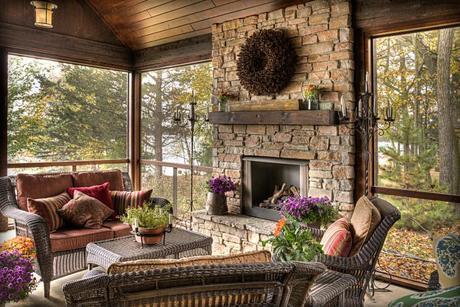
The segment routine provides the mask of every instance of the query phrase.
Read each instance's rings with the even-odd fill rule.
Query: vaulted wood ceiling
[[[211,25],[233,19],[275,10],[302,1],[288,0],[85,0],[94,9],[125,45],[134,50],[138,50],[209,33],[211,32]]]

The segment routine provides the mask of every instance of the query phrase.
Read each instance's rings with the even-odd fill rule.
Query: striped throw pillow
[[[135,207],[139,207],[149,200],[153,190],[148,190],[146,191],[136,191],[132,192],[122,191],[110,191],[111,194],[113,207],[117,215],[123,215],[127,208]]]
[[[345,257],[349,255],[352,245],[352,235],[350,231],[351,225],[347,218],[340,218],[328,227],[322,238],[320,243],[322,244],[324,253],[331,256],[338,256]]]
[[[45,198],[35,199],[27,198],[27,207],[29,212],[39,215],[47,222],[48,226],[50,232],[53,232],[60,228],[64,225],[64,221],[59,215],[57,211],[58,209],[62,208],[65,204],[71,200],[70,196],[65,192],[64,192],[56,196]]]

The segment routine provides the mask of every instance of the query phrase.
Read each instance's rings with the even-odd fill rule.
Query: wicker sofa
[[[315,278],[327,269],[322,263],[310,263],[292,262],[290,263],[252,263],[209,265],[199,265],[184,267],[167,268],[125,273],[111,274],[101,273],[94,276],[67,283],[63,287],[67,306],[236,306],[303,306],[309,295],[308,291]]]
[[[400,211],[388,202],[375,196],[371,201],[379,211],[381,215],[381,220],[379,224],[373,232],[370,238],[354,256],[348,257],[339,257],[326,255],[322,254],[317,256],[315,260],[326,265],[328,269],[352,275],[356,278],[357,282],[340,296],[337,303],[340,306],[362,306],[364,302],[364,297],[370,280],[374,272],[377,261],[385,241],[388,232],[395,222],[400,219]],[[324,234],[324,230],[314,228],[310,228],[315,236],[320,240]],[[321,287],[312,287],[312,292],[321,291]]]
[[[45,297],[49,297],[50,285],[51,280],[61,277],[86,268],[86,261],[85,248],[87,243],[112,238],[129,234],[129,227],[119,222],[113,221],[106,223],[102,229],[76,229],[68,228],[60,229],[50,234],[46,221],[41,216],[30,213],[20,208],[16,192],[16,176],[0,177],[0,213],[15,220],[16,234],[30,237],[35,241],[37,256],[37,272],[42,278],[44,285],[44,293]],[[132,191],[132,186],[131,181],[128,174],[117,171],[118,172],[125,191]],[[48,174],[38,174],[35,176],[50,176],[84,174],[82,173],[72,173]],[[167,200],[160,198],[152,198],[150,202],[161,204],[169,203]],[[104,172],[94,172],[94,176],[98,176],[99,180],[104,180]],[[87,178],[91,178],[91,172],[84,172]],[[43,190],[50,187],[43,186]],[[53,196],[52,194],[44,197]]]

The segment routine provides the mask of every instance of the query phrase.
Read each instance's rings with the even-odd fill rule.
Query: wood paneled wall
[[[124,46],[90,7],[82,0],[66,0],[54,1],[58,6],[53,15],[53,29],[42,29],[34,26],[34,9],[29,0],[0,0],[0,46],[6,48],[11,52],[53,58],[71,62],[86,63],[91,65],[127,69],[132,67],[132,53],[130,49]]]
[[[134,67],[139,70],[152,69],[164,67],[173,66],[190,63],[194,63],[209,60],[211,59],[212,46],[211,41],[211,34],[208,34],[176,42],[137,51],[134,54]]]

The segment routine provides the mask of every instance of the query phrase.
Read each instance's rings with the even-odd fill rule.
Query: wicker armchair
[[[342,294],[335,305],[344,306],[362,306],[369,281],[372,275],[381,250],[385,241],[388,232],[395,222],[400,219],[400,213],[398,209],[385,200],[376,197],[371,199],[372,203],[378,208],[381,214],[381,222],[374,231],[372,235],[357,254],[351,257],[341,257],[325,255],[318,255],[315,260],[325,264],[329,269],[352,275],[356,278],[357,282]],[[325,231],[313,228],[310,228],[315,236],[320,240]],[[315,297],[315,292],[321,291],[320,284],[311,288],[311,297]]]
[[[16,185],[16,180],[14,176],[8,177],[0,177],[0,213],[15,220],[16,231],[17,235],[32,237],[35,243],[37,258],[37,272],[41,277],[44,284],[44,293],[45,297],[49,297],[50,285],[51,280],[82,270],[86,268],[86,259],[85,248],[82,248],[58,252],[52,252],[51,247],[50,236],[47,224],[41,216],[19,209],[17,202],[15,189]],[[130,178],[127,173],[123,173],[124,186],[126,191],[132,191],[132,186]],[[169,202],[161,198],[152,198],[151,202],[162,204]]]
[[[237,305],[252,306],[302,306],[308,297],[308,290],[316,276],[325,271],[326,267],[320,263],[307,263],[294,262],[290,263],[271,263],[195,266],[187,267],[149,270],[132,273],[124,273],[109,275],[102,273],[93,277],[86,278],[68,283],[63,286],[64,295],[68,306],[233,306]],[[296,285],[301,287],[293,291]]]

